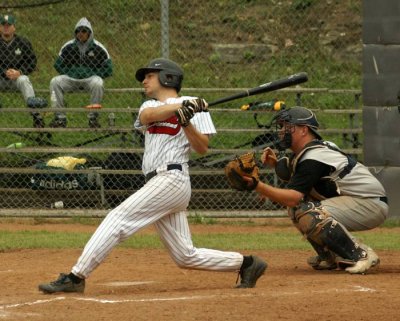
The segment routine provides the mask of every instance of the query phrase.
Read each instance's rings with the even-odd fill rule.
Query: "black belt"
[[[387,204],[388,204],[388,198],[386,197],[379,197],[379,200]]]
[[[178,170],[182,171],[182,165],[180,164],[171,164],[167,165],[167,171],[174,170]],[[145,181],[147,182],[152,178],[158,174],[156,170],[153,171],[145,175]]]

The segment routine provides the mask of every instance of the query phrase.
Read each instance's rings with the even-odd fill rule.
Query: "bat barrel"
[[[307,73],[302,72],[300,73],[294,74],[282,79],[263,84],[257,87],[249,89],[240,93],[225,97],[219,99],[208,103],[209,106],[211,106],[241,98],[277,90],[284,88],[302,83],[307,81],[308,79]]]
[[[237,94],[226,97],[221,98],[217,100],[213,101],[207,104],[209,105],[207,106],[211,106],[215,105],[229,101],[245,97],[250,96],[249,93],[248,89],[247,91],[242,92]]]

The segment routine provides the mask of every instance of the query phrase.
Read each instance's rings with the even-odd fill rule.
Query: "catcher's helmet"
[[[284,110],[280,111],[274,118],[275,123],[279,123],[286,122],[295,125],[303,125],[309,127],[311,131],[312,131],[316,138],[323,139],[317,131],[319,127],[319,123],[318,122],[315,114],[309,109],[302,107],[297,106]]]
[[[283,110],[277,113],[273,118],[271,122],[271,127],[274,123],[277,132],[280,132],[282,127],[285,123],[295,125],[307,126],[314,135],[319,141],[323,139],[317,131],[319,124],[315,115],[312,111],[306,108],[297,106],[287,109]],[[293,128],[285,126],[283,136],[281,137],[276,147],[280,150],[284,150],[291,147],[292,143],[292,138]]]
[[[159,71],[159,80],[161,84],[166,87],[170,87],[175,88],[179,93],[183,79],[183,71],[181,67],[176,63],[170,60],[162,58],[158,58],[153,60],[145,67],[141,68],[137,70],[135,76],[138,81],[142,82],[144,79],[146,74],[153,71]]]

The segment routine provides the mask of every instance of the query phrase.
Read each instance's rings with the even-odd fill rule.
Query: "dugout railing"
[[[12,122],[0,127],[0,132],[9,135],[14,135],[17,140],[26,140],[26,145],[11,147],[0,147],[2,158],[0,166],[0,216],[35,216],[60,217],[80,215],[89,216],[103,216],[109,208],[114,207],[144,184],[144,178],[140,169],[140,156],[143,152],[141,137],[133,128],[133,122],[137,114],[138,108],[103,108],[97,112],[107,120],[109,115],[125,115],[124,120],[129,119],[127,125],[110,124],[95,129],[84,126],[73,126],[65,128],[37,128],[16,126]],[[218,133],[212,141],[208,155],[203,157],[195,156],[191,162],[192,198],[189,209],[192,215],[220,217],[259,217],[284,215],[283,209],[277,204],[260,201],[255,193],[240,193],[230,189],[224,177],[224,164],[236,155],[251,151],[260,151],[271,143],[264,140],[269,130],[257,123],[257,127],[252,120],[256,114],[266,119],[265,124],[271,116],[271,110],[256,110],[244,111],[239,108],[215,106],[212,110]],[[291,95],[295,105],[303,105],[303,98],[308,95],[349,95],[353,97],[351,105],[340,108],[311,108],[316,112],[317,116],[334,121],[335,125],[322,126],[320,132],[324,138],[335,141],[344,151],[353,155],[362,160],[362,138],[360,92],[356,90],[330,90],[326,88],[288,89],[280,90],[287,95]],[[66,189],[49,186],[45,188],[34,188],[31,184],[32,179],[41,175],[71,177],[79,175],[92,183],[85,188]],[[34,161],[42,161],[61,155],[70,155],[76,157],[85,157],[90,160],[85,167],[76,170],[37,168]],[[104,166],[105,162],[111,154],[127,157],[133,156],[137,161],[134,165],[116,167]],[[85,136],[80,140],[58,145],[51,140],[53,135],[75,136],[78,134]],[[0,114],[24,114],[28,117],[32,110],[25,108],[5,108],[0,109]],[[275,184],[281,184],[272,171],[262,168],[261,178]],[[61,109],[69,114],[90,112],[82,108]],[[107,89],[114,93],[130,91],[141,92],[137,88]],[[206,92],[207,89],[189,89],[185,92]],[[57,109],[45,108],[40,113],[52,113]],[[240,91],[240,89],[219,89],[219,92]],[[245,120],[223,122],[227,119],[237,119],[243,116]],[[20,160],[13,164],[13,158]],[[224,141],[228,136],[230,141]]]

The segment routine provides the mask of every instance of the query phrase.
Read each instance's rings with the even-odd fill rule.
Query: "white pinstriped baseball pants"
[[[154,223],[163,243],[168,250],[172,258],[179,267],[193,269],[220,271],[238,271],[243,261],[243,255],[236,252],[228,252],[194,247],[186,214],[186,209],[190,200],[191,192],[190,179],[189,175],[178,170],[172,170],[161,173],[154,177],[139,190],[110,212],[99,226],[86,245],[76,264],[72,269],[72,273],[86,279],[96,267],[101,264],[115,246],[146,226]]]

